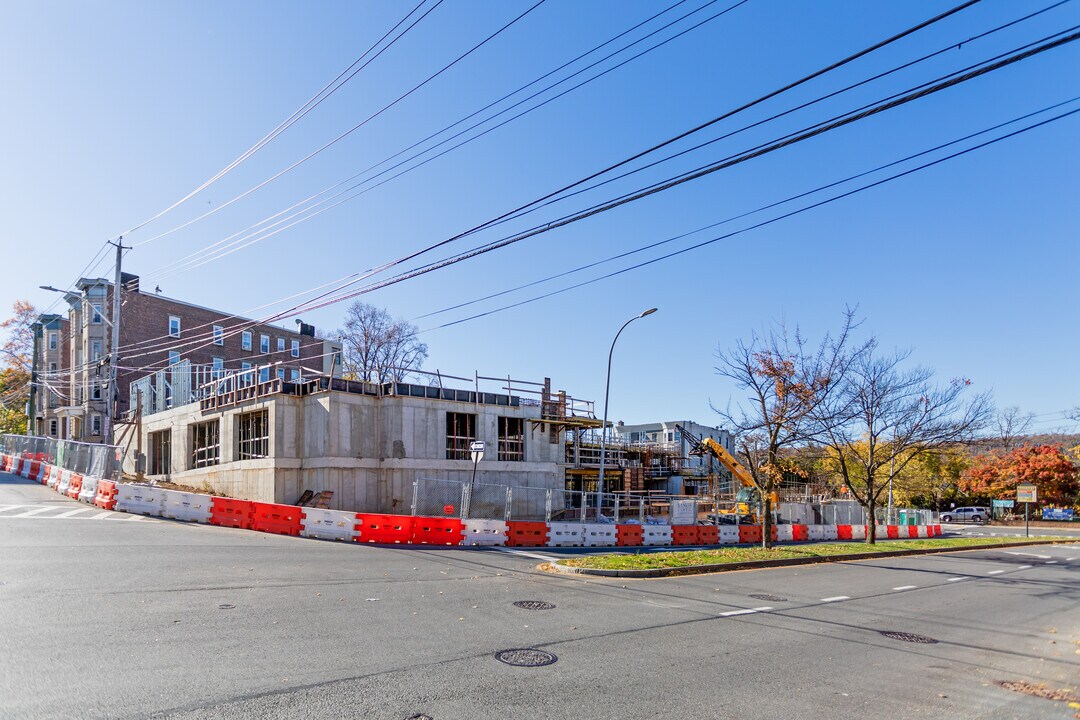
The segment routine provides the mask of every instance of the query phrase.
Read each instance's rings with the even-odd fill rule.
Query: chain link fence
[[[111,480],[117,479],[120,473],[121,449],[117,446],[113,446],[47,438],[6,434],[0,436],[0,453],[41,461],[80,474]]]

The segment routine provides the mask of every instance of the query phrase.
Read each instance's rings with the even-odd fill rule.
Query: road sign
[[[1021,484],[1017,486],[1017,502],[1037,502],[1037,487],[1033,484]]]
[[[471,460],[474,464],[478,463],[483,458],[486,446],[484,441],[474,441],[470,443]]]

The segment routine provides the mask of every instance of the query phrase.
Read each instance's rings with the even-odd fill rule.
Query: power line
[[[598,277],[541,295],[420,331],[425,332],[449,327],[543,299],[642,268],[774,223],[851,196],[937,165],[1076,114],[1080,113],[1080,109],[1074,109],[993,139],[893,175],[883,179],[780,215],[750,226],[621,269]],[[869,172],[876,172],[879,168]]]

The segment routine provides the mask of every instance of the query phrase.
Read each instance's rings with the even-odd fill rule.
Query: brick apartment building
[[[285,380],[313,374],[340,374],[340,343],[316,338],[313,326],[298,324],[297,330],[267,324],[141,290],[138,275],[122,274],[117,384],[118,396],[116,418],[124,418],[132,410],[131,383],[158,373],[171,388],[183,367],[185,392],[192,388],[192,383],[250,369],[252,377],[264,382],[274,375]],[[33,426],[39,434],[88,442],[104,441],[109,356],[111,337],[113,283],[105,279],[83,278],[76,285],[77,292],[64,293],[70,309],[66,319],[56,315],[42,316],[35,328],[42,338],[33,360],[41,391],[32,406]],[[177,397],[178,405],[188,400]]]

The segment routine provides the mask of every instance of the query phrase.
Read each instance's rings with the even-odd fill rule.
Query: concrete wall
[[[407,513],[411,506],[415,479],[469,480],[474,469],[470,460],[446,460],[446,413],[453,412],[475,414],[477,439],[487,442],[485,457],[477,467],[477,483],[558,489],[565,487],[562,440],[551,443],[544,429],[528,421],[539,418],[540,407],[488,405],[400,396],[379,397],[339,392],[323,392],[303,397],[275,395],[219,411],[202,413],[196,403],[144,418],[142,430],[144,453],[149,446],[149,434],[166,429],[172,433],[171,471],[166,479],[195,487],[209,486],[231,496],[270,502],[294,503],[304,490],[334,492],[330,508],[356,511]],[[271,430],[269,459],[237,461],[237,417],[243,413],[267,408]],[[190,466],[190,425],[217,418],[221,441],[220,465],[192,470]],[[497,460],[499,416],[525,418],[525,461]],[[131,452],[124,463],[128,473],[135,469]]]

